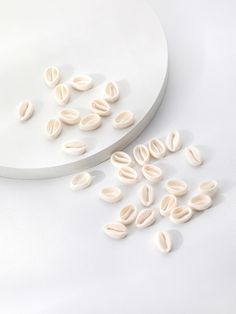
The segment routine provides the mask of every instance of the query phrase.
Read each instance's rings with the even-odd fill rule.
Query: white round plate
[[[14,0],[5,3],[0,12],[1,27],[0,32],[1,39],[0,62],[1,69],[0,76],[0,141],[1,145],[0,164],[0,176],[19,178],[43,178],[63,175],[93,166],[105,160],[113,151],[122,149],[132,141],[145,127],[150,121],[158,107],[163,96],[167,80],[168,54],[166,39],[161,26],[155,14],[145,1],[141,1],[81,0],[55,0],[47,1]],[[95,131],[89,132],[80,131],[78,126],[63,126],[63,132],[55,141],[49,141],[45,135],[45,126],[48,119],[56,117],[61,109],[69,107],[78,108],[83,116],[90,112],[88,104],[93,98],[103,96],[104,83],[108,80],[116,81],[120,89],[120,100],[112,105],[112,116],[103,119],[102,127]],[[55,65],[61,70],[62,82],[68,82],[74,74],[90,74],[94,80],[95,87],[87,92],[73,92],[71,101],[64,107],[59,106],[55,101],[52,90],[46,86],[43,77],[44,69],[50,65]],[[65,141],[78,138],[88,143],[88,152],[78,157],[67,156],[60,148]],[[112,119],[115,114],[124,110],[131,110],[136,118],[135,124],[130,128],[119,130],[112,128]],[[23,123],[19,121],[17,114],[18,104],[25,99],[30,99],[36,106],[35,113],[31,119]]]

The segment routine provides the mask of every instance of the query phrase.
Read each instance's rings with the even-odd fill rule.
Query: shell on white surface
[[[49,139],[53,139],[57,138],[60,134],[62,130],[62,124],[60,120],[58,119],[51,119],[47,122],[46,129],[46,134]]]
[[[30,119],[34,112],[34,107],[33,103],[29,100],[23,100],[19,105],[18,110],[19,118],[21,121],[25,121],[29,119]]]
[[[212,204],[212,200],[210,196],[206,194],[199,194],[194,196],[189,200],[188,204],[191,208],[197,211],[200,211],[208,209]]]
[[[66,153],[70,155],[77,156],[77,155],[81,155],[85,153],[87,148],[86,149],[86,144],[82,141],[77,139],[73,139],[66,142],[62,145],[62,150]]]
[[[150,154],[153,158],[158,159],[163,158],[166,154],[166,148],[164,144],[161,140],[157,138],[152,138],[148,143],[148,147]]]
[[[127,225],[128,225],[134,222],[136,218],[137,214],[137,207],[133,204],[129,204],[125,206],[120,210],[119,216],[119,220],[122,224]]]
[[[215,195],[218,189],[218,185],[217,181],[213,180],[205,180],[201,182],[200,181],[199,188],[199,192],[203,194],[207,194],[212,197],[213,196]]]
[[[108,102],[112,103],[118,100],[119,98],[119,90],[118,86],[115,82],[111,81],[110,81],[106,83],[104,90],[105,98]]]
[[[172,209],[169,217],[172,222],[177,224],[184,223],[188,221],[192,218],[193,214],[193,212],[191,208],[187,206],[183,207],[178,207],[178,206]]]
[[[138,193],[138,197],[143,206],[148,207],[152,205],[155,199],[154,191],[153,187],[149,184],[145,184],[139,189]]]
[[[60,76],[60,72],[58,68],[54,66],[49,66],[44,72],[44,80],[48,87],[53,88],[59,83],[61,77]]]
[[[113,166],[118,168],[120,167],[127,166],[131,166],[133,165],[133,161],[130,156],[126,153],[122,151],[117,151],[112,154],[110,160]]]
[[[54,90],[54,94],[56,102],[60,105],[64,105],[68,103],[70,98],[70,92],[69,88],[65,83],[61,83],[56,86]]]
[[[149,181],[155,183],[159,182],[161,181],[163,177],[163,173],[161,169],[158,167],[152,164],[147,164],[142,167],[142,173],[145,178]]]
[[[171,250],[172,246],[172,242],[171,237],[168,231],[162,231],[158,232],[154,239],[155,243],[159,249],[162,253],[169,253]]]
[[[108,104],[106,100],[102,99],[94,99],[94,100],[90,102],[89,107],[90,105],[90,110],[94,113],[95,113],[102,117],[109,116],[111,113],[111,108],[109,104]]]
[[[150,159],[150,154],[148,149],[145,145],[141,144],[137,145],[136,145],[133,150],[133,155],[136,161],[139,165],[143,166],[143,165],[148,163]]]
[[[138,180],[138,175],[135,169],[131,167],[127,166],[122,166],[124,167],[119,167],[117,170],[117,174],[118,178],[122,183],[129,184],[133,184],[137,182]]]
[[[134,115],[132,112],[128,111],[124,111],[119,113],[114,117],[113,122],[113,127],[119,129],[121,129],[129,127],[134,124],[135,120]]]
[[[91,77],[87,75],[76,75],[78,76],[74,76],[71,80],[70,83],[73,88],[74,89],[78,91],[85,91],[93,87],[93,81]]]
[[[106,235],[114,239],[121,239],[127,236],[128,232],[128,231],[127,227],[122,224],[123,223],[117,222],[113,222],[115,223],[109,223],[103,226],[103,230]]]
[[[79,125],[79,128],[84,131],[91,131],[96,129],[100,127],[102,123],[102,119],[101,118],[98,114],[94,113],[90,113],[92,114],[88,114],[85,116],[81,117]]]
[[[171,179],[165,182],[165,188],[167,192],[176,196],[181,196],[187,193],[188,188],[186,182],[182,181],[184,180],[175,179]]]
[[[120,189],[121,188],[119,188],[115,186],[109,186],[101,189],[99,195],[101,199],[109,203],[114,203],[120,201],[122,197],[122,193]]]
[[[182,145],[179,132],[175,130],[171,132],[167,135],[165,143],[167,148],[170,152],[175,152],[179,150],[182,146]]]
[[[82,172],[80,173],[75,175],[72,179],[70,185],[71,190],[75,191],[84,189],[91,185],[92,181],[92,176],[87,172]]]
[[[177,199],[174,195],[168,194],[162,197],[160,204],[160,214],[165,217],[170,215],[171,210],[175,207],[177,206]]]
[[[201,153],[199,149],[195,146],[191,145],[191,146],[186,147],[184,151],[185,156],[189,164],[191,164],[193,166],[200,166],[203,162],[203,158]]]
[[[68,108],[61,110],[59,113],[59,119],[66,124],[70,125],[74,125],[79,123],[80,119],[80,114],[79,110],[72,108]]]
[[[138,214],[136,218],[135,223],[136,227],[142,229],[147,227],[153,224],[156,220],[156,214],[154,209],[150,208],[146,208],[146,209],[141,210]]]

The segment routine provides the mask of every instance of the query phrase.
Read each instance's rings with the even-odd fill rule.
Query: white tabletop
[[[185,179],[189,184],[192,193],[201,179],[214,178],[220,183],[220,191],[212,208],[195,217],[188,223],[177,226],[164,219],[160,219],[150,228],[143,230],[130,229],[128,237],[121,241],[112,241],[100,231],[103,224],[116,219],[120,206],[132,200],[137,203],[136,193],[138,185],[124,190],[124,200],[115,205],[108,205],[99,200],[97,195],[100,187],[117,182],[112,166],[107,162],[92,170],[96,182],[88,189],[76,194],[68,188],[70,177],[37,181],[20,181],[0,178],[1,199],[0,218],[0,312],[6,314],[95,314],[141,314],[145,313],[152,314],[197,314],[201,313],[230,314],[236,311],[235,293],[236,289],[236,248],[235,147],[234,140],[235,130],[235,87],[236,47],[234,43],[236,25],[235,12],[236,7],[233,2],[211,1],[191,1],[149,0],[161,20],[168,40],[170,60],[169,83],[164,101],[151,124],[128,150],[136,143],[145,142],[153,136],[164,137],[171,129],[179,129],[185,145],[196,144],[202,152],[206,161],[202,167],[193,169],[186,162],[181,151],[166,158],[159,162],[167,178],[173,176]],[[174,240],[174,250],[165,257],[154,247],[153,235],[160,229],[170,229]],[[163,192],[161,185],[156,187],[157,203]]]

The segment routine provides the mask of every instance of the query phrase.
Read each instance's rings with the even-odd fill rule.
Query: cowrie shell
[[[171,250],[172,246],[172,242],[171,237],[168,231],[159,231],[155,237],[155,243],[159,249],[162,253],[169,253]]]
[[[119,216],[119,220],[122,224],[127,225],[128,225],[134,222],[136,218],[137,214],[137,208],[136,206],[132,204],[128,204],[120,210]]]
[[[136,145],[133,150],[133,155],[136,161],[139,165],[143,166],[143,165],[148,163],[150,158],[150,154],[148,149],[145,145],[141,144],[137,145]]]
[[[60,79],[60,72],[58,68],[54,66],[51,66],[47,68],[46,69],[44,72],[44,77],[45,83],[49,86],[47,87],[53,88],[59,83]]]
[[[76,191],[84,189],[91,185],[92,181],[92,176],[87,172],[82,172],[80,173],[75,175],[72,179],[70,185],[71,190]]]
[[[124,166],[131,166],[133,165],[133,161],[130,156],[126,153],[122,151],[117,151],[112,154],[110,160],[113,166],[118,168]]]
[[[217,181],[213,180],[205,180],[201,182],[200,181],[199,188],[200,193],[204,194],[208,194],[210,196],[214,196],[218,189],[218,185]]]
[[[93,81],[91,77],[87,75],[76,75],[78,76],[74,76],[71,80],[70,83],[73,88],[78,91],[85,91],[93,87]]]
[[[62,130],[62,124],[60,120],[58,119],[51,119],[47,122],[46,129],[46,134],[49,139],[53,139],[57,138],[60,134]]]
[[[18,110],[19,118],[21,121],[25,121],[29,119],[30,119],[34,112],[34,106],[31,101],[27,100],[23,101],[19,104]]]
[[[160,140],[156,138],[154,138],[150,140],[148,144],[149,151],[151,156],[156,159],[159,159],[165,156],[166,154],[166,148],[163,142]]]
[[[136,227],[141,229],[144,228],[145,228],[151,225],[155,222],[156,219],[155,210],[151,208],[146,208],[148,209],[144,209],[139,212],[135,222]]]
[[[80,120],[80,112],[76,109],[68,108],[59,112],[59,119],[66,124],[71,125],[78,124]]]
[[[191,208],[197,211],[201,211],[209,208],[212,204],[212,200],[210,196],[206,194],[199,194],[194,196],[189,200],[188,204]]]
[[[142,167],[142,173],[145,178],[149,181],[155,183],[160,182],[163,177],[162,172],[162,170],[158,167],[152,164],[147,164]]]
[[[109,104],[108,104],[106,100],[102,99],[94,99],[94,100],[90,102],[89,107],[90,105],[90,110],[94,113],[98,114],[98,115],[103,117],[104,116],[109,116],[111,113],[111,108]]]
[[[117,187],[113,186],[108,186],[110,187],[105,187],[101,189],[99,195],[101,199],[109,203],[113,203],[117,202],[122,199],[122,194],[121,190]]]
[[[123,224],[119,222],[114,222],[116,223],[110,223],[103,226],[103,230],[106,235],[112,238],[117,239],[121,239],[127,236],[128,232],[128,231],[127,227],[123,225]]]
[[[177,131],[172,131],[167,135],[165,143],[167,148],[170,152],[174,152],[178,151],[181,147],[182,145],[179,132]]]
[[[74,139],[76,140],[72,140],[65,142],[62,146],[62,150],[66,153],[70,155],[76,156],[77,155],[81,155],[86,152],[86,147],[85,143],[80,140]]]
[[[191,164],[193,166],[199,166],[203,163],[203,159],[200,150],[196,147],[192,145],[190,146],[189,146],[184,150],[185,156],[189,164]]]
[[[117,171],[117,175],[119,180],[123,183],[128,184],[133,184],[137,182],[138,180],[138,175],[136,171],[136,170],[131,167],[127,166],[122,166],[124,167],[119,167]]]
[[[113,120],[113,127],[119,129],[130,127],[132,125],[133,125],[135,120],[134,115],[132,112],[128,111],[125,111],[118,113]]]
[[[171,210],[175,207],[177,206],[177,198],[173,195],[164,195],[162,199],[161,198],[160,207],[160,214],[165,217],[170,215]]]
[[[193,214],[193,212],[191,208],[186,206],[187,207],[176,207],[172,209],[169,217],[172,222],[177,224],[184,223],[191,219]]]
[[[80,121],[79,128],[84,131],[91,131],[96,129],[100,127],[102,123],[101,117],[98,114],[92,113],[81,118]]]
[[[155,197],[154,194],[154,190],[152,186],[148,184],[145,184],[139,189],[138,194],[139,199],[143,206],[148,207],[152,205],[154,201]]]
[[[181,196],[187,193],[187,185],[183,180],[173,179],[169,179],[165,184],[165,188],[167,192],[176,196]]]
[[[60,84],[59,84],[55,87],[54,94],[56,100],[59,105],[64,105],[68,103],[70,98],[70,92],[69,88],[66,84],[62,83]]]
[[[119,98],[119,90],[118,86],[115,82],[111,81],[110,81],[106,83],[104,91],[105,97],[105,98],[108,102],[112,103],[118,100]]]

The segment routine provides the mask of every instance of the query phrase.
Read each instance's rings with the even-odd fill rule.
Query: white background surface
[[[137,186],[124,190],[124,201],[114,206],[109,206],[98,200],[97,194],[100,187],[117,181],[108,161],[92,171],[96,176],[94,186],[81,193],[73,193],[68,189],[69,177],[45,181],[19,181],[0,179],[1,202],[0,215],[0,312],[6,314],[68,314],[119,313],[152,314],[196,314],[200,313],[229,314],[236,312],[236,277],[235,266],[236,262],[235,163],[235,84],[236,46],[234,42],[236,25],[235,14],[235,5],[233,1],[163,1],[149,0],[162,21],[169,44],[170,62],[170,77],[166,97],[155,118],[136,143],[145,142],[152,136],[164,137],[171,129],[179,129],[185,145],[192,143],[200,146],[205,158],[205,165],[195,170],[185,163],[182,152],[169,156],[157,164],[164,169],[166,178],[174,176],[186,179],[193,193],[200,179],[213,178],[219,181],[221,189],[212,208],[193,219],[188,223],[177,227],[163,219],[148,229],[142,231],[131,228],[129,236],[122,241],[113,241],[103,235],[101,226],[117,217],[120,206],[131,200],[136,201]],[[167,256],[161,255],[152,242],[155,232],[164,228],[171,229],[175,244],[174,251]],[[163,190],[159,185],[156,189],[158,202]]]

